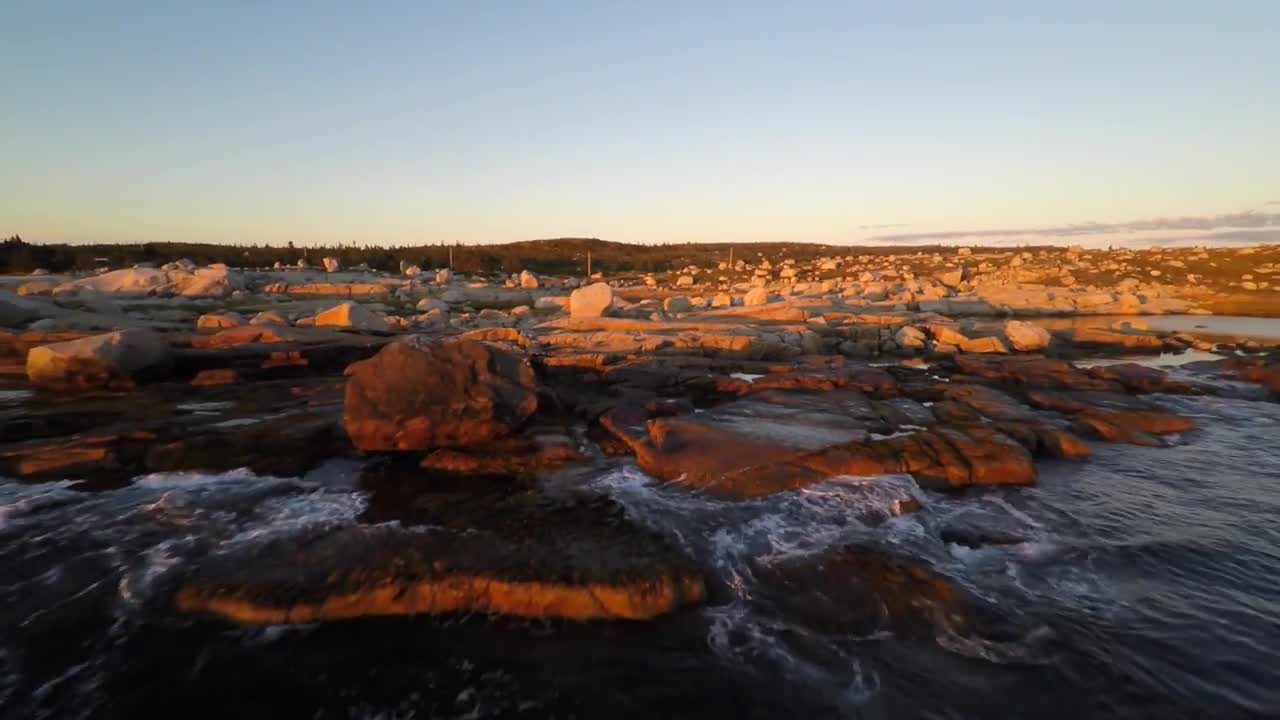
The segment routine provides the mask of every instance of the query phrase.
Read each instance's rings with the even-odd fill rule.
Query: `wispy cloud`
[[[1245,229],[1280,228],[1280,213],[1247,212],[1208,216],[1191,216],[1175,218],[1157,218],[1118,223],[1084,223],[1067,225],[986,230],[966,230],[885,234],[869,238],[867,242],[911,243],[943,242],[970,239],[984,239],[1017,238],[1029,240],[1040,239],[1048,241],[1065,238],[1161,231],[1197,231],[1204,232],[1222,229]]]
[[[887,224],[868,224],[859,226],[858,229],[863,231],[876,230],[883,230],[910,227],[910,224],[906,223],[891,223]]]

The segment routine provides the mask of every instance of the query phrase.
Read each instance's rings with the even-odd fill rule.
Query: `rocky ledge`
[[[472,612],[582,620],[615,619],[644,620],[703,600],[705,591],[700,568],[662,537],[629,523],[616,505],[603,498],[552,499],[533,491],[504,496],[472,498],[442,505],[434,514],[421,507],[418,519],[437,521],[425,526],[378,525],[341,527],[231,548],[210,557],[193,570],[175,595],[178,608],[250,623],[299,623],[364,616]]]

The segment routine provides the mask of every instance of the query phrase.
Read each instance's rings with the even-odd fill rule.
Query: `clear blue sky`
[[[1002,228],[1258,210],[1280,213],[1280,2],[1010,2],[1006,3],[486,2],[63,2],[44,0],[0,4],[0,158],[0,232],[39,241],[491,242],[572,234],[636,242],[782,240],[853,241],[887,230]]]

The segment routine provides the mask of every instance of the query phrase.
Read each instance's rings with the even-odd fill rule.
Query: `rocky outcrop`
[[[426,450],[448,447],[476,447],[507,435],[524,423],[537,409],[536,380],[526,357],[484,342],[462,339],[435,341],[418,336],[404,342],[390,343],[372,358],[350,365],[345,395],[344,425],[356,448],[367,451]]]
[[[661,479],[723,495],[749,497],[802,487],[832,476],[907,473],[928,487],[946,488],[980,484],[1031,484],[1037,478],[1030,450],[1008,436],[982,424],[925,429],[915,426],[904,432],[876,438],[868,429],[887,430],[885,419],[902,417],[899,413],[872,402],[856,391],[842,390],[815,395],[779,393],[736,401],[704,413],[661,417],[661,407],[622,405],[600,417],[601,424],[632,451],[640,468]]]
[[[1113,392],[1089,391],[1067,393],[1044,390],[1028,391],[1028,399],[1034,406],[1063,413],[1071,417],[1075,428],[1086,435],[1106,441],[1155,446],[1166,444],[1160,436],[1185,432],[1195,427],[1192,419],[1168,412],[1145,400]]]
[[[124,330],[111,333],[35,347],[26,354],[26,374],[32,384],[56,390],[126,389],[131,387],[139,380],[164,374],[172,363],[172,356],[169,346],[161,336],[149,330]]]

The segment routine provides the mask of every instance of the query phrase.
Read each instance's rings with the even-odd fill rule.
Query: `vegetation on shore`
[[[801,262],[828,255],[897,253],[940,250],[937,246],[909,246],[858,247],[800,243],[736,243],[631,244],[588,238],[557,238],[488,245],[434,245],[383,247],[358,244],[303,247],[235,243],[45,244],[26,243],[17,235],[0,243],[0,273],[28,273],[40,267],[52,272],[85,271],[102,266],[125,267],[144,262],[160,264],[185,257],[199,264],[221,263],[243,267],[269,267],[278,262],[291,266],[303,258],[315,266],[325,257],[338,257],[345,268],[366,264],[371,268],[395,272],[402,261],[428,268],[450,267],[451,252],[453,269],[464,272],[517,272],[524,269],[551,274],[585,274],[589,252],[593,272],[668,272],[692,265],[711,267],[730,258],[751,260],[762,254],[773,259],[783,255]]]

